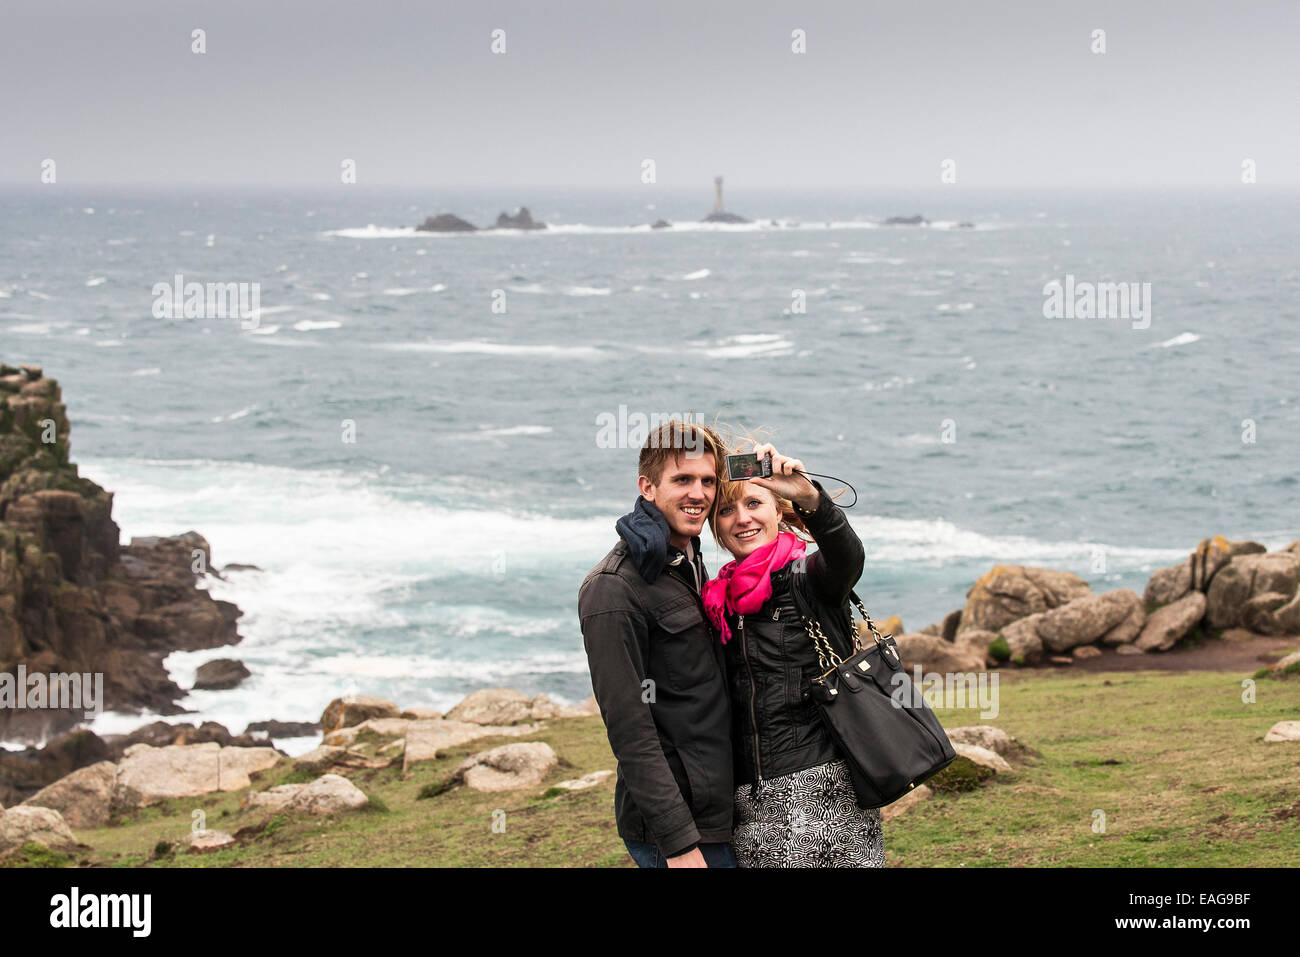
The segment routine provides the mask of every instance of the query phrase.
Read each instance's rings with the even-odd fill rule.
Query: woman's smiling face
[[[745,558],[755,550],[775,539],[778,535],[780,515],[773,492],[746,481],[739,498],[718,508],[715,519],[715,526],[719,543],[738,560]]]

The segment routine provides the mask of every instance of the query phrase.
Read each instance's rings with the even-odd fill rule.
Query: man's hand
[[[667,866],[671,868],[681,867],[682,868],[707,868],[707,864],[702,853],[698,846],[685,854],[674,857],[670,857],[666,859]]]

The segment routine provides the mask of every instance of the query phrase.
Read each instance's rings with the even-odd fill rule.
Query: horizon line
[[[576,183],[492,183],[470,182],[433,184],[392,182],[347,184],[327,182],[100,180],[46,183],[28,180],[0,180],[0,188],[57,189],[61,187],[86,188],[143,187],[166,188],[309,189],[320,190],[346,187],[350,189],[415,189],[577,190],[626,191],[647,189],[646,184]],[[728,193],[750,190],[788,190],[794,192],[855,191],[859,192],[916,191],[951,191],[955,193],[1009,191],[1199,193],[1224,193],[1249,187],[1251,191],[1300,192],[1300,183],[1270,184],[1217,183],[1213,185],[1179,184],[1046,184],[1018,185],[989,183],[956,185],[952,184],[775,184],[771,183],[737,184],[733,180]],[[691,192],[697,190],[712,195],[712,183],[696,186],[681,184],[651,184],[650,189]]]

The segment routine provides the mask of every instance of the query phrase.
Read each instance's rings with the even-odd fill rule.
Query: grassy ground
[[[1256,703],[1242,703],[1242,675],[1221,672],[1074,674],[1060,670],[1000,674],[999,717],[982,720],[974,710],[938,709],[944,726],[993,723],[1040,753],[1015,762],[1016,774],[1000,776],[968,794],[937,794],[884,825],[888,866],[1230,866],[1294,865],[1300,862],[1300,743],[1263,744],[1263,733],[1278,720],[1300,718],[1300,678],[1259,680]],[[168,802],[102,828],[76,833],[91,849],[66,858],[33,852],[9,864],[198,867],[281,866],[310,867],[378,866],[632,866],[612,823],[612,779],[588,791],[552,793],[547,785],[615,765],[600,720],[596,717],[560,720],[528,738],[483,739],[452,750],[403,777],[399,768],[349,773],[377,807],[327,820],[239,810],[239,792]],[[561,765],[541,787],[494,796],[460,787],[432,798],[419,795],[438,788],[466,755],[506,742],[545,739],[560,756]],[[182,844],[197,810],[204,811],[207,827],[238,834],[240,845],[221,852],[191,856]],[[258,776],[258,788],[294,779],[286,767]],[[1100,810],[1105,816],[1104,832],[1093,831]]]

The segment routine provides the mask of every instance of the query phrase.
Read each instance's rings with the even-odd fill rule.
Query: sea
[[[198,530],[211,543],[214,565],[247,564],[201,586],[243,609],[238,646],[170,655],[165,665],[183,688],[205,660],[237,656],[253,674],[236,690],[189,693],[175,721],[219,720],[237,734],[252,720],[317,720],[329,700],[351,691],[444,710],[478,687],[509,687],[575,704],[591,691],[575,604],[580,580],[616,541],[614,521],[634,504],[640,423],[677,414],[770,438],[781,451],[857,489],[849,515],[868,556],[858,589],[875,619],[897,614],[911,632],[962,606],[971,583],[998,562],[1072,570],[1098,590],[1134,588],[1214,534],[1280,547],[1299,538],[1300,358],[1300,195],[1241,188],[1217,193],[976,191],[952,185],[925,191],[728,188],[727,207],[752,223],[706,225],[713,189],[517,187],[157,187],[49,185],[0,188],[0,362],[38,364],[59,381],[70,419],[72,456],[83,474],[111,491],[123,538]],[[167,291],[177,283],[247,283],[261,301],[257,316],[183,315]],[[524,204],[547,230],[433,234],[413,230],[427,216],[450,211],[482,226]],[[1123,283],[1131,300],[1098,298],[1107,308],[1051,312],[1052,283],[1073,290]],[[103,713],[90,727],[104,733],[127,731],[155,716]],[[704,555],[711,572],[729,559],[705,534]],[[888,217],[917,215],[928,225],[882,225]],[[315,745],[308,737],[287,742],[293,754]]]

